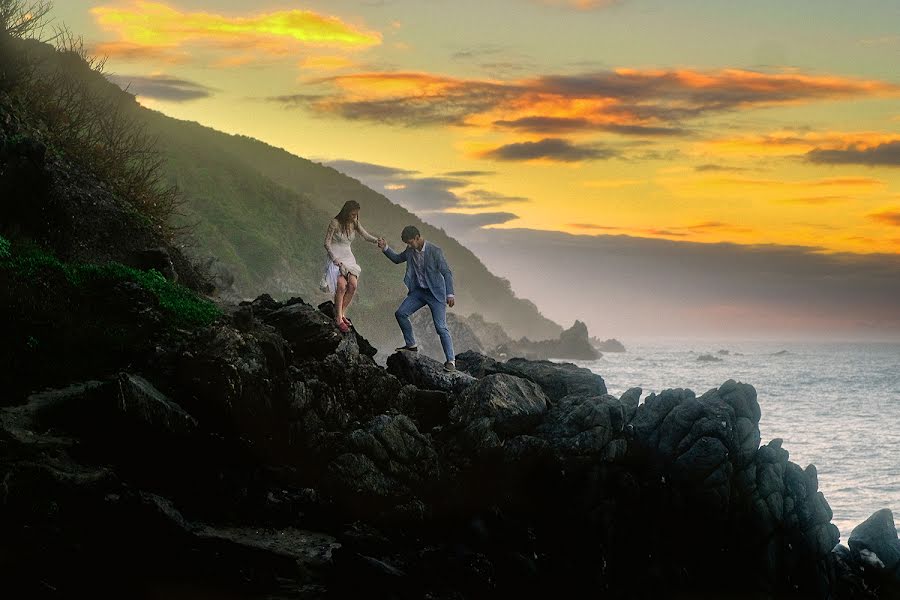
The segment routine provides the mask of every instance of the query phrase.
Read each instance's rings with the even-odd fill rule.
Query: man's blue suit
[[[411,347],[416,345],[412,327],[409,317],[427,304],[431,310],[435,328],[441,340],[442,347],[447,361],[455,361],[451,336],[446,324],[446,302],[449,297],[454,295],[453,276],[441,249],[432,243],[425,242],[423,249],[424,271],[427,287],[420,287],[415,272],[414,260],[411,254],[417,251],[409,247],[399,254],[387,246],[382,251],[394,264],[407,263],[404,282],[410,292],[396,312],[395,316],[403,333],[406,347]]]

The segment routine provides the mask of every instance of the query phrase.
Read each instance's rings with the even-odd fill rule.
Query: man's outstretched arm
[[[382,249],[384,255],[389,259],[396,264],[399,264],[407,260],[407,251],[408,249],[401,253],[397,253],[392,250],[383,239],[377,243]]]

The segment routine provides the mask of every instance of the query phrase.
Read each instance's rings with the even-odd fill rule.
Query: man
[[[405,345],[396,350],[418,351],[410,319],[411,315],[426,305],[430,308],[435,328],[439,336],[446,359],[444,371],[455,371],[455,358],[451,336],[446,324],[446,306],[453,307],[455,303],[452,273],[440,248],[422,238],[417,228],[413,226],[407,226],[402,230],[401,238],[408,248],[398,254],[391,249],[383,238],[378,240],[378,245],[386,256],[396,264],[407,262],[404,282],[410,292],[394,314],[403,333]]]

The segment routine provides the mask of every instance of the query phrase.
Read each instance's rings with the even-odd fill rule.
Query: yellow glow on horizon
[[[305,70],[312,70],[325,71],[346,69],[356,67],[357,63],[344,56],[323,56],[310,56],[305,58],[298,62],[298,67]]]

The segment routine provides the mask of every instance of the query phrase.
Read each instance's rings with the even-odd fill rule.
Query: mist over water
[[[890,508],[900,519],[900,343],[723,342],[643,341],[631,344],[626,340],[627,353],[606,353],[597,361],[572,361],[604,377],[610,393],[617,396],[633,386],[643,388],[642,400],[650,393],[677,387],[692,389],[698,396],[730,379],[755,386],[762,411],[760,426],[762,443],[781,437],[792,461],[803,467],[811,463],[817,466],[819,485],[834,513],[833,521],[840,530],[842,543],[846,543],[852,529],[880,508]],[[710,355],[722,361],[699,361],[700,355]]]

